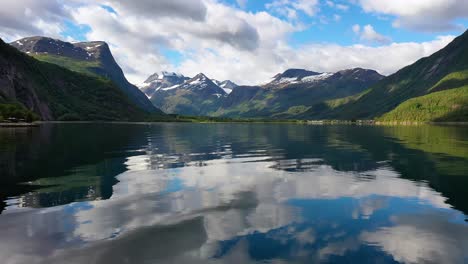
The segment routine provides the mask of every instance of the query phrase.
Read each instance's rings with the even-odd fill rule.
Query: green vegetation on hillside
[[[415,63],[402,69],[371,87],[368,92],[357,100],[351,100],[336,107],[332,106],[327,107],[321,112],[308,111],[308,118],[315,119],[340,119],[344,120],[361,119],[369,119],[381,116],[394,109],[402,103],[412,98],[423,96],[430,93],[465,86],[468,82],[468,32],[466,32],[457,38],[444,48],[428,57],[420,59]],[[437,117],[433,114],[424,114],[422,113],[410,118],[417,118],[421,120],[435,119],[429,116]],[[456,120],[464,115],[457,114],[449,119]],[[440,103],[435,102],[432,107],[440,106]],[[428,99],[436,99],[437,95],[434,97],[428,97]],[[455,105],[453,110],[459,111]],[[440,116],[444,121],[448,119]],[[398,120],[404,117],[397,116]],[[384,119],[389,120],[389,115]],[[444,111],[439,109],[440,113]],[[427,104],[427,100],[423,103]]]
[[[0,103],[0,122],[3,122],[8,121],[11,119],[18,121],[32,122],[33,121],[39,120],[39,116],[33,112],[24,107],[22,104],[18,103]]]
[[[4,87],[0,87],[0,94],[4,90],[12,89],[16,90],[16,98],[9,98],[5,96],[4,101],[8,103],[13,102],[21,104],[26,108],[40,115],[42,119],[48,119],[69,121],[74,120],[108,120],[131,121],[142,121],[164,119],[162,115],[147,113],[130,100],[127,95],[110,80],[76,72],[50,63],[39,61],[21,52],[0,40],[0,70],[6,74],[0,78],[7,78]]]
[[[62,67],[76,72],[93,75],[94,76],[98,76],[97,74],[93,73],[91,69],[96,68],[101,66],[97,60],[92,60],[88,61],[78,60],[62,56],[53,55],[49,54],[37,54],[32,56],[41,61],[42,61],[58,65]]]
[[[293,119],[298,118],[306,118],[314,115],[304,113],[316,113],[330,108],[327,104],[328,101],[338,100],[352,96],[357,93],[361,93],[377,80],[374,74],[366,79],[355,78],[351,75],[347,76],[332,78],[327,81],[319,82],[301,83],[291,84],[281,88],[275,89],[268,89],[264,87],[258,89],[247,98],[240,95],[238,100],[228,105],[227,107],[223,106],[211,114],[217,116],[242,117],[248,117],[289,118]]]
[[[424,96],[413,98],[404,102],[395,109],[379,118],[380,121],[417,121],[421,122],[434,121],[468,121],[468,86],[464,86],[464,87],[432,93]]]
[[[461,87],[465,85],[468,85],[468,70],[463,70],[465,71],[460,71],[451,73],[444,77],[431,88],[430,87],[429,91],[433,92],[450,89],[453,88]]]

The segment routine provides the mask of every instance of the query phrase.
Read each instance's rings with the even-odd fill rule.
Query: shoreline
[[[262,124],[291,124],[314,125],[337,125],[380,126],[409,126],[432,125],[449,125],[468,126],[468,122],[435,122],[403,121],[398,121],[386,122],[366,120],[367,121],[352,121],[330,120],[233,120],[231,121],[205,121],[195,122],[191,121],[185,122],[177,121],[179,122],[164,121],[160,122],[116,121],[38,121],[31,123],[27,123],[23,122],[19,123],[0,123],[0,128],[21,128],[38,127],[47,124],[121,124],[148,125],[166,123],[179,123],[184,124],[188,123],[195,124],[249,124],[253,123]]]
[[[1,123],[0,121],[0,128],[7,128],[24,127],[38,127],[40,124],[38,122],[28,123],[23,122],[17,123]]]

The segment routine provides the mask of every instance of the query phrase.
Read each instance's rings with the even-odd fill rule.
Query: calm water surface
[[[0,262],[4,264],[41,263],[315,263],[468,263],[468,127],[387,127],[319,126],[261,124],[165,124],[145,125],[113,124],[50,124],[38,128],[0,129]]]

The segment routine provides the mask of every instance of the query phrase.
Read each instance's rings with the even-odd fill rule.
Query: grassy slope
[[[429,89],[432,93],[424,96],[413,98],[402,103],[397,108],[385,114],[378,120],[385,121],[468,121],[468,70],[450,73]]]
[[[384,79],[375,85],[365,94],[354,100],[339,103],[336,105],[324,105],[322,111],[314,111],[314,107],[306,113],[307,117],[313,119],[366,119],[378,117],[396,108],[398,105],[407,100],[416,97],[423,96],[432,92],[453,88],[460,87],[464,81],[455,80],[458,78],[451,78],[451,82],[443,81],[444,78],[452,73],[457,72],[461,74],[468,69],[468,32],[465,32],[446,47],[430,56],[422,59],[413,64],[402,69],[396,73]]]
[[[98,75],[92,72],[91,69],[96,67],[100,67],[100,63],[97,61],[83,61],[69,58],[61,56],[40,54],[33,55],[33,57],[41,61],[42,61],[58,65],[64,68],[77,72],[91,75],[98,76]]]
[[[203,97],[199,95],[195,92],[188,90],[178,89],[175,91],[168,91],[164,93],[160,93],[152,98],[151,101],[156,107],[162,110],[167,113],[177,113],[182,115],[199,116],[206,116],[213,111],[219,107],[220,102],[216,96]]]
[[[468,86],[463,86],[463,87],[431,93],[431,94],[419,97],[413,98],[404,102],[395,109],[379,118],[380,121],[418,121],[422,122],[429,121],[468,121]]]
[[[144,112],[129,100],[115,84],[108,80],[78,73],[58,66],[54,64],[39,61],[24,54],[12,47],[0,41],[0,55],[8,61],[16,70],[22,76],[28,76],[25,80],[18,78],[18,82],[28,83],[34,90],[38,94],[41,101],[45,102],[52,111],[54,119],[60,120],[146,120],[153,117]]]

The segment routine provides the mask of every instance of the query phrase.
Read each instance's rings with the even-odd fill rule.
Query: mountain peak
[[[143,84],[139,85],[138,86],[142,92],[144,92],[150,99],[154,95],[156,91],[161,90],[159,89],[166,90],[172,89],[182,84],[190,78],[184,76],[184,75],[172,72],[163,71],[161,72],[157,72],[153,74],[146,79]]]
[[[171,79],[184,79],[184,82],[187,77],[184,76],[184,75],[173,72],[163,71],[159,72],[157,72],[149,76],[144,82],[145,83],[157,82],[158,80]]]
[[[320,73],[303,69],[298,69],[292,68],[287,70],[282,73],[275,75],[271,81],[265,86],[270,87],[277,87],[278,85],[281,87],[287,86],[287,85],[296,83],[300,83],[304,81],[312,81],[319,77],[320,80],[319,76],[326,77],[328,76],[328,74],[326,74],[327,76],[322,76],[323,74],[324,73]]]
[[[227,93],[225,94],[230,94],[233,90],[235,88],[239,86],[235,83],[229,80],[226,80],[221,82],[214,79],[212,81],[222,89]]]
[[[339,78],[341,79],[345,78],[349,78],[357,80],[372,80],[377,81],[382,79],[386,76],[381,75],[376,71],[371,69],[355,68],[351,68],[353,69],[348,69],[339,71],[333,75],[333,78]]]
[[[201,73],[200,73],[196,75],[190,80],[206,81],[209,80],[207,76],[205,74]]]
[[[302,78],[308,76],[316,75],[320,74],[320,73],[303,69],[302,69],[290,68],[292,69],[288,69],[282,73],[277,75],[277,76],[279,75],[284,78]]]
[[[34,36],[20,39],[11,43],[10,44],[19,50],[28,54],[35,55],[46,54],[66,57],[79,60],[96,60],[102,56],[107,57],[111,56],[111,52],[107,43],[103,41],[77,42],[75,43],[66,42],[58,39],[40,36]]]

